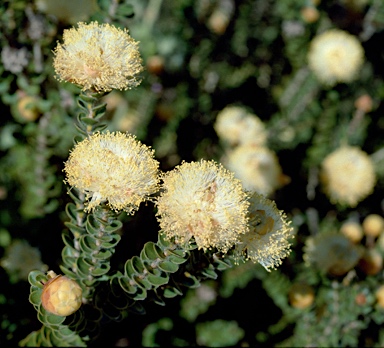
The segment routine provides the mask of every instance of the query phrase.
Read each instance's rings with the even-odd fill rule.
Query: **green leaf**
[[[119,220],[115,220],[105,227],[105,232],[110,233],[114,233],[121,229],[123,225],[121,221]]]
[[[77,221],[78,211],[75,204],[73,203],[68,203],[65,209],[66,213],[71,220],[76,221]]]
[[[74,247],[73,240],[67,231],[64,231],[62,234],[62,239],[65,245],[68,246],[68,247],[73,249]]]
[[[100,132],[107,128],[108,126],[107,124],[101,123],[99,124],[94,127],[93,128],[93,132],[99,131]]]
[[[182,295],[182,292],[178,289],[174,287],[167,287],[164,291],[164,297],[167,298],[174,298],[174,297]]]
[[[69,277],[73,279],[77,279],[78,277],[78,275],[72,271],[65,267],[61,265],[59,266],[62,272]]]
[[[83,117],[79,116],[79,122],[83,123],[83,124],[88,126],[92,126],[98,123],[98,121],[92,118],[86,117],[88,116]]]
[[[31,271],[28,276],[28,280],[30,284],[39,288],[43,289],[44,285],[42,284],[48,282],[48,278],[43,272],[35,270],[36,271]]]
[[[137,273],[141,274],[143,273],[145,268],[141,260],[138,256],[133,256],[132,259],[132,266]]]
[[[112,234],[114,235],[108,235],[108,238],[101,238],[102,242],[102,247],[106,249],[113,248],[118,244],[121,239],[120,235],[116,234]]]
[[[76,234],[74,233],[83,234],[84,232],[84,228],[74,224],[70,222],[65,222],[65,224],[72,232],[72,233]]]
[[[109,260],[113,254],[112,251],[108,250],[104,251],[100,251],[92,254],[93,258],[100,260]]]
[[[91,275],[96,276],[96,277],[99,276],[106,274],[110,269],[110,265],[108,264],[103,264],[93,269],[91,267],[90,271]]]
[[[124,3],[117,7],[116,15],[121,16],[125,18],[130,18],[134,16],[134,9],[132,5],[133,4],[131,4]]]
[[[149,274],[147,277],[148,281],[155,287],[157,287],[168,283],[169,281],[169,277],[167,273],[161,273],[161,276],[157,276]]]
[[[130,283],[130,279],[126,277],[119,277],[118,280],[120,287],[126,292],[130,294],[135,294],[137,290],[137,287],[136,285],[137,284],[133,285]]]
[[[205,277],[213,279],[217,279],[218,276],[216,272],[212,269],[206,269],[202,271],[202,273]]]
[[[63,323],[65,319],[65,316],[59,316],[46,312],[45,318],[45,322],[50,324],[51,325],[59,325]]]
[[[139,286],[146,289],[146,290],[150,290],[152,287],[151,283],[145,278],[143,278],[139,276],[134,276],[133,279]]]
[[[147,292],[144,288],[140,287],[137,288],[137,292],[136,295],[132,298],[135,300],[143,300],[147,298]]]
[[[178,265],[173,263],[169,261],[163,261],[159,263],[159,268],[164,271],[167,272],[172,273],[176,272],[179,268]]]
[[[173,263],[176,264],[181,264],[187,261],[187,259],[182,258],[178,256],[173,255],[169,255],[171,256],[168,256],[168,260]]]
[[[41,302],[41,299],[42,291],[40,288],[39,290],[35,290],[30,293],[29,298],[30,303],[31,303],[35,306],[39,306]]]
[[[137,273],[134,268],[132,263],[132,259],[130,259],[126,261],[125,266],[125,275],[130,278],[137,274]]]
[[[142,251],[149,260],[155,260],[158,258],[160,258],[159,254],[157,252],[156,245],[152,242],[147,242],[142,250]]]
[[[192,288],[196,288],[200,286],[200,283],[197,278],[186,272],[184,273],[184,277],[180,279],[178,279],[178,282],[183,285]]]
[[[84,276],[88,276],[90,272],[90,268],[93,266],[91,262],[87,260],[83,257],[79,257],[76,262],[76,265],[80,273]]]

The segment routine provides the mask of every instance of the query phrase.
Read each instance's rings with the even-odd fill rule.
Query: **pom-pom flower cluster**
[[[373,163],[368,154],[363,151],[359,148],[354,146],[343,146],[330,153],[323,161],[320,176],[325,192],[329,197],[332,203],[344,204],[354,208],[357,204],[362,200],[372,193],[376,182],[376,176]]]
[[[223,162],[228,169],[234,172],[236,177],[243,182],[242,183],[245,190],[254,191],[267,196],[271,194],[276,190],[288,182],[289,178],[283,174],[282,170],[277,157],[275,153],[267,147],[261,146],[255,146],[251,144],[245,144],[239,146],[228,152]]]
[[[230,105],[226,107],[218,113],[216,121],[214,125],[215,130],[220,139],[232,146],[243,144],[250,144],[262,146],[265,145],[267,137],[267,133],[265,125],[257,116],[250,113],[243,107]]]
[[[223,252],[227,252],[239,240],[239,236],[248,230],[247,211],[248,207],[247,194],[243,191],[241,183],[233,174],[214,161],[199,161],[201,162],[183,163],[171,171],[164,174],[163,179],[163,190],[157,200],[158,218],[162,232],[169,238],[174,238],[177,243],[187,245],[193,238],[199,249],[209,249],[216,248]]]
[[[159,179],[158,170],[159,163],[154,158],[154,151],[137,140],[132,135],[119,132],[112,133],[108,132],[104,134],[97,133],[77,144],[71,152],[69,158],[65,164],[66,182],[87,195],[89,202],[85,210],[90,210],[104,202],[108,202],[109,206],[116,211],[123,210],[130,214],[138,209],[140,203],[148,199],[150,195],[157,191]]]
[[[362,65],[364,57],[364,51],[362,45],[356,37],[344,31],[337,29],[331,29],[315,37],[311,42],[308,55],[308,62],[311,69],[320,81],[325,84],[331,86],[337,83],[348,83],[355,79]]]
[[[141,57],[138,48],[138,43],[128,34],[128,30],[117,28],[108,24],[103,24],[99,25],[96,21],[88,24],[80,22],[77,28],[73,28],[65,30],[63,36],[63,44],[58,43],[54,51],[54,66],[57,76],[60,81],[67,81],[81,86],[83,90],[92,90],[98,92],[107,92],[113,89],[125,90],[140,85],[140,80],[135,76],[143,70]]]
[[[274,269],[282,263],[282,259],[286,257],[290,254],[290,244],[289,240],[293,235],[293,228],[291,227],[286,215],[283,211],[278,210],[274,202],[257,193],[253,193],[249,200],[250,202],[249,212],[248,214],[250,227],[248,232],[240,236],[240,243],[236,245],[236,253],[238,257],[244,255],[246,259],[249,259],[256,263],[260,263],[268,272],[270,268]]]

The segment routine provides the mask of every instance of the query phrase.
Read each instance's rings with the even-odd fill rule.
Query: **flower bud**
[[[341,226],[340,231],[341,233],[354,243],[356,244],[360,242],[364,236],[362,227],[359,222],[351,221],[345,221]]]
[[[309,285],[304,283],[296,283],[291,286],[291,287],[289,291],[289,301],[292,307],[303,309],[308,307],[311,306],[314,301],[315,297],[314,289]]]
[[[375,295],[377,301],[377,305],[381,308],[384,309],[384,285],[382,285],[376,290]]]
[[[17,103],[17,110],[19,115],[23,121],[28,122],[32,122],[36,120],[39,116],[40,115],[40,111],[37,105],[38,101],[36,97],[25,95],[20,98]]]
[[[384,218],[381,216],[377,214],[369,214],[364,220],[362,224],[364,232],[367,236],[378,237],[384,230]]]
[[[366,250],[363,256],[359,262],[359,266],[360,268],[365,274],[370,275],[375,275],[379,273],[382,269],[383,267],[383,258],[380,253],[376,250],[374,249],[369,249],[371,250]]]
[[[319,18],[320,17],[320,13],[315,7],[311,6],[306,6],[301,9],[301,15],[303,19],[306,23],[312,23],[316,22]]]
[[[41,298],[44,309],[53,314],[60,316],[69,316],[78,310],[82,303],[82,288],[74,281],[65,276],[55,274],[53,271],[48,272],[48,277],[51,278],[44,286]]]

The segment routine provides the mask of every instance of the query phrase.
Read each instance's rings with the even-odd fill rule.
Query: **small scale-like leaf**
[[[122,227],[122,222],[118,220],[115,220],[107,226],[106,225],[105,229],[104,229],[106,233],[114,233],[121,229]]]
[[[97,253],[93,253],[92,255],[95,259],[102,260],[109,260],[113,254],[110,250],[105,250],[107,251],[98,251]]]
[[[126,261],[125,266],[125,275],[130,278],[137,274],[137,273],[132,264],[132,259],[130,259]]]
[[[164,297],[167,298],[174,298],[174,297],[182,295],[182,292],[178,289],[174,287],[167,287],[164,291]]]
[[[79,257],[77,260],[76,265],[80,273],[84,276],[88,276],[90,272],[90,268],[93,266],[90,262],[83,257]]]
[[[62,239],[65,245],[71,248],[74,248],[73,240],[73,236],[72,238],[67,231],[64,231],[64,233],[62,233]]]
[[[78,212],[75,204],[73,203],[68,203],[65,209],[66,213],[68,216],[72,221],[76,221],[77,219]]]
[[[146,314],[146,313],[145,309],[141,303],[135,301],[132,306],[130,306],[129,310],[134,313],[137,314],[142,315]]]
[[[181,264],[187,261],[187,259],[182,258],[178,256],[173,255],[169,255],[168,258],[169,261],[175,264]]]
[[[65,319],[65,317],[63,316],[59,316],[46,312],[45,318],[45,322],[50,324],[51,325],[59,325],[63,323]]]
[[[73,279],[76,279],[78,276],[72,271],[68,269],[68,268],[61,265],[59,266],[62,272],[69,277]]]
[[[217,279],[218,276],[216,272],[212,269],[206,269],[202,271],[202,273],[205,277],[213,279]]]
[[[173,263],[169,261],[163,261],[159,263],[159,268],[162,270],[166,272],[172,273],[176,272],[179,268],[179,266],[178,265]]]
[[[40,305],[41,301],[42,290],[40,289],[39,289],[31,292],[29,296],[29,302],[33,304],[36,308],[37,307]]]
[[[89,234],[97,236],[100,234],[99,223],[97,222],[92,214],[89,214],[87,217],[86,226],[85,224],[86,229]]]
[[[80,235],[84,233],[84,228],[74,224],[70,222],[65,222],[65,225],[73,232],[71,233],[76,233],[80,234]]]
[[[44,285],[42,285],[48,281],[48,278],[43,272],[36,270],[33,271],[31,271],[28,276],[28,280],[31,285],[42,289]]]
[[[151,283],[145,278],[143,277],[138,276],[134,276],[133,280],[140,286],[146,289],[146,290],[150,290],[152,287]]]
[[[108,235],[108,238],[105,237],[107,236],[104,236],[101,238],[102,242],[102,247],[106,249],[113,248],[118,244],[121,239],[120,235],[116,234],[111,234],[113,235]],[[108,241],[105,240],[108,239]]]
[[[136,293],[137,290],[136,290],[138,286],[136,284],[134,285],[131,284],[129,278],[123,277],[119,277],[118,280],[120,286],[123,290],[129,294],[133,294]]]
[[[99,124],[94,127],[93,126],[93,130],[94,132],[98,131],[101,131],[107,128],[109,126],[106,124],[102,123],[100,124]]]
[[[233,267],[233,266],[229,260],[221,259],[217,259],[216,261],[215,259],[216,268],[217,270],[222,271],[227,269]]]
[[[137,292],[133,298],[135,300],[143,300],[147,298],[147,292],[144,288],[138,287],[137,290]]]
[[[132,259],[132,265],[135,271],[140,274],[143,273],[145,268],[141,260],[138,256],[133,256]]]
[[[90,118],[86,116],[79,116],[79,121],[85,125],[90,126],[92,126],[98,123],[98,121],[94,119]]]
[[[147,259],[148,258],[150,260],[155,260],[160,257],[156,251],[155,244],[152,242],[147,242],[144,246],[143,251]]]
[[[110,269],[110,265],[108,264],[103,264],[101,265],[97,267],[97,265],[93,270],[91,267],[90,271],[90,274],[97,277],[106,274]]]
[[[161,276],[156,276],[149,274],[147,277],[148,280],[155,288],[168,283],[169,281],[169,277],[167,273],[162,273]]]
[[[197,278],[186,272],[184,275],[185,276],[180,279],[178,279],[178,282],[183,285],[192,288],[196,288],[200,286],[200,283]]]

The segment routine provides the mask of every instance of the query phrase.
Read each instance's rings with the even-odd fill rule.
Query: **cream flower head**
[[[239,239],[240,235],[247,232],[247,210],[248,206],[247,195],[243,190],[240,181],[234,178],[233,174],[215,162],[203,160],[199,162],[183,163],[171,171],[164,174],[163,179],[163,190],[157,200],[158,211],[157,215],[162,231],[167,238],[174,238],[176,243],[184,245],[194,239],[199,249],[209,249],[216,248],[225,254]]]
[[[289,226],[291,222],[287,220],[286,214],[282,211],[277,209],[275,202],[264,197],[257,193],[253,193],[249,200],[250,204],[248,216],[250,229],[247,233],[240,236],[240,243],[235,246],[235,253],[237,260],[244,255],[246,259],[249,259],[256,263],[260,263],[269,272],[270,268],[274,269],[282,263],[282,259],[288,256],[291,252],[289,239],[293,237],[293,228]]]
[[[142,144],[131,135],[119,132],[107,133],[97,133],[76,144],[65,164],[66,182],[84,193],[89,201],[86,208],[87,212],[100,204],[107,201],[110,207],[116,211],[124,210],[132,215],[139,207],[140,203],[148,199],[150,195],[158,191],[159,174],[158,170],[159,164],[154,158],[154,151]]]
[[[97,92],[107,92],[113,89],[125,90],[139,85],[141,81],[135,76],[143,70],[141,57],[138,48],[138,43],[128,33],[127,29],[123,30],[108,24],[103,24],[99,25],[97,21],[87,24],[79,21],[78,28],[64,29],[63,40],[63,44],[58,43],[54,51],[54,59],[53,64],[59,80],[73,83],[81,86],[83,90],[93,90]]]
[[[309,67],[321,82],[327,85],[331,86],[337,83],[350,82],[356,78],[357,74],[361,67],[364,59],[364,50],[359,40],[354,36],[344,31],[337,29],[331,29],[315,37],[312,41],[309,48],[308,57]]]
[[[228,169],[235,173],[236,177],[241,180],[244,188],[249,191],[254,191],[267,196],[271,194],[276,190],[288,182],[289,178],[282,173],[282,170],[275,153],[271,150],[265,147],[258,146],[254,146],[251,144],[246,144],[237,147],[227,153],[226,158],[223,158],[223,162]]]
[[[324,190],[332,203],[344,204],[353,207],[372,193],[376,182],[376,176],[373,163],[368,154],[363,151],[358,147],[354,146],[342,146],[331,153],[323,160],[320,175],[320,179],[323,185]]]
[[[231,145],[236,145],[250,143],[257,145],[263,145],[266,143],[267,133],[264,123],[255,115],[248,112],[245,108],[237,106],[228,106],[218,113],[214,127],[219,138]]]

